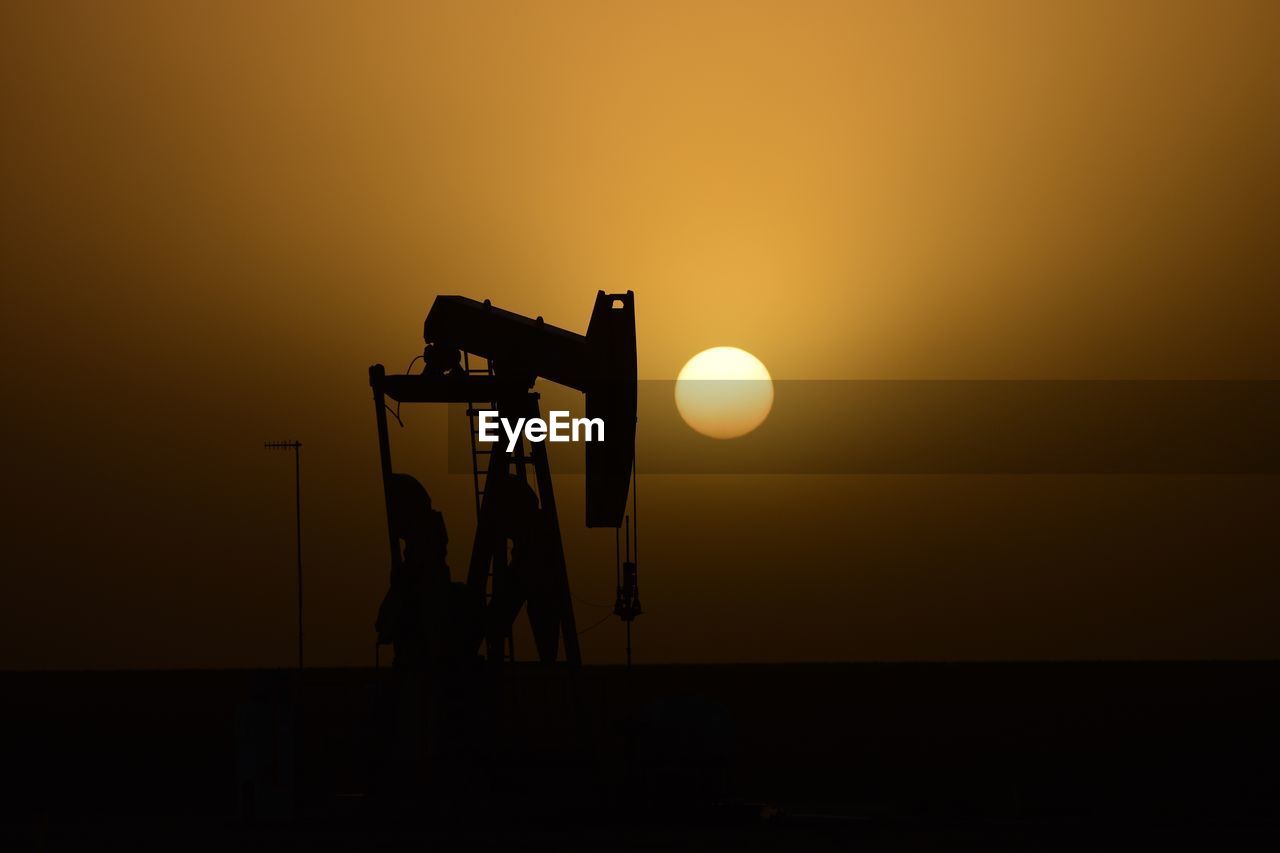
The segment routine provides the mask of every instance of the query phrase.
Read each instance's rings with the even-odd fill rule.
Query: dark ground
[[[624,850],[635,849],[1144,849],[1192,843],[1211,849],[1280,849],[1280,663],[1013,663],[1005,664],[895,664],[585,667],[577,678],[531,665],[459,674],[426,685],[398,680],[387,670],[109,672],[0,674],[3,703],[3,844],[7,849],[122,848],[348,849],[465,848]]]

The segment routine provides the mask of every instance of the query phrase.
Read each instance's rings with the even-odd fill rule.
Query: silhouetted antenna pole
[[[285,450],[292,449],[295,455],[295,499],[296,521],[297,579],[297,622],[298,644],[298,668],[303,670],[304,664],[303,603],[303,582],[301,536],[300,473],[300,455],[301,441],[289,441],[266,442],[263,447],[267,449]]]

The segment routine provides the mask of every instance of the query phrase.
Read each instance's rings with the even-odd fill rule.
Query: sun
[[[764,422],[772,408],[774,393],[772,380],[764,364],[750,353],[736,347],[721,346],[705,350],[692,357],[680,371],[675,386],[675,400],[678,411],[687,424],[699,433],[716,439],[731,439],[750,433]]]

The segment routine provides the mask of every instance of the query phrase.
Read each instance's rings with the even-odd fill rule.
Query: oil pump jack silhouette
[[[379,615],[379,644],[395,643],[397,668],[417,668],[433,660],[475,660],[483,643],[488,661],[515,660],[512,626],[522,608],[526,609],[541,662],[556,662],[563,641],[564,660],[573,667],[582,662],[545,442],[518,440],[509,453],[505,440],[480,447],[475,422],[483,402],[507,419],[539,417],[539,394],[531,390],[539,377],[584,393],[586,417],[604,419],[604,440],[585,443],[586,527],[622,528],[633,480],[637,402],[637,369],[634,293],[610,294],[599,291],[584,336],[462,296],[438,296],[425,320],[422,372],[388,375],[380,363],[368,370],[375,406],[391,559],[391,590]],[[467,404],[478,524],[464,584],[452,582],[443,561],[447,537],[440,514],[433,511],[425,489],[411,477],[393,470],[386,402]],[[618,557],[615,614],[628,623],[640,612],[629,522],[627,560]]]

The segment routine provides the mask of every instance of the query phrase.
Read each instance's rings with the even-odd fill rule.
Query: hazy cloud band
[[[637,453],[640,472],[659,474],[1280,474],[1280,381],[856,381],[788,380],[775,382],[775,400],[769,417],[755,432],[733,440],[716,440],[700,435],[685,424],[674,406],[674,381],[640,382]],[[466,417],[460,405],[450,412],[448,452],[451,473],[471,474]],[[584,452],[578,444],[549,447],[555,473],[582,473]],[[539,387],[543,410],[562,407],[581,414],[582,397],[561,389]]]

